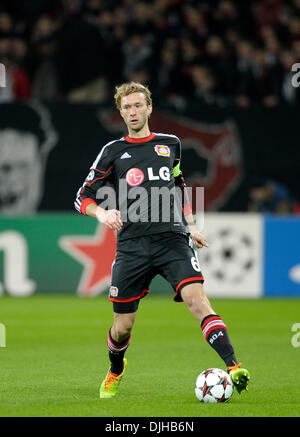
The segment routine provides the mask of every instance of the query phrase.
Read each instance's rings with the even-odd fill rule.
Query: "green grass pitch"
[[[132,342],[127,352],[128,366],[116,399],[99,399],[99,386],[109,367],[106,343],[107,331],[112,321],[112,307],[105,296],[89,299],[75,296],[38,294],[28,298],[13,298],[5,295],[0,298],[0,322],[6,326],[6,348],[0,348],[0,417],[53,417],[86,417],[90,416],[117,417],[215,417],[238,416],[243,417],[300,416],[300,348],[292,345],[292,324],[300,322],[300,299],[229,300],[211,299],[215,311],[222,316],[226,324],[238,358],[251,372],[250,390],[239,395],[236,391],[227,404],[202,404],[195,398],[194,389],[196,377],[203,370],[209,367],[225,368],[223,362],[205,341],[198,323],[191,315],[183,304],[174,303],[171,296],[150,295],[141,301],[132,336]]]

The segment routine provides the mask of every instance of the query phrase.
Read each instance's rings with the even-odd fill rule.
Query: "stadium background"
[[[2,0],[0,8],[0,62],[6,66],[6,86],[0,89],[0,346],[3,346],[3,325],[7,330],[7,349],[0,348],[2,358],[0,415],[111,415],[110,408],[95,406],[98,378],[107,368],[106,340],[107,328],[111,322],[111,304],[106,300],[110,279],[110,270],[115,251],[115,235],[92,219],[78,215],[73,206],[74,198],[101,146],[107,142],[124,134],[124,127],[113,105],[114,86],[124,81],[137,80],[149,85],[153,95],[154,111],[150,121],[150,130],[175,134],[181,138],[183,151],[182,169],[188,186],[205,188],[205,219],[203,231],[211,247],[199,252],[207,294],[214,299],[232,329],[234,343],[254,373],[254,386],[241,401],[235,401],[225,410],[200,410],[191,399],[195,375],[205,366],[221,366],[203,343],[199,346],[192,321],[182,313],[182,306],[171,303],[171,288],[164,279],[157,277],[139,311],[141,316],[129,354],[135,378],[143,378],[145,390],[140,397],[126,397],[126,389],[120,395],[125,403],[114,404],[116,416],[233,415],[299,415],[299,392],[295,386],[299,369],[299,343],[290,341],[299,321],[300,273],[300,186],[299,182],[300,142],[300,87],[292,87],[292,65],[300,61],[300,0],[250,0],[246,2],[230,0],[116,0]],[[271,202],[260,205],[251,198],[252,188],[271,180],[276,194]],[[168,352],[179,387],[174,391],[168,360],[162,359],[166,353],[163,333],[168,336]],[[160,375],[156,369],[140,368],[137,363],[150,361],[160,362]],[[127,387],[138,391],[136,382],[129,378]],[[157,392],[152,375],[165,390]],[[86,297],[98,296],[94,299],[79,299],[76,294]],[[282,374],[287,388],[282,391]],[[285,203],[285,210],[279,209],[282,199]]]
[[[0,227],[0,290],[13,295],[25,295],[37,292],[77,292],[92,296],[107,291],[114,246],[102,249],[98,277],[89,278],[96,254],[91,254],[91,247],[101,250],[102,230],[89,218],[76,216],[73,206],[74,197],[101,145],[124,134],[124,126],[113,105],[114,86],[122,81],[138,80],[149,85],[152,90],[155,110],[150,125],[152,130],[172,133],[181,137],[183,150],[182,167],[188,187],[205,187],[205,231],[211,241],[217,241],[209,253],[201,253],[208,294],[225,296],[300,295],[298,248],[300,197],[299,172],[300,153],[298,121],[300,117],[300,88],[292,86],[292,65],[300,60],[300,2],[273,0],[241,2],[229,1],[121,1],[87,0],[45,1],[3,1],[0,11],[0,60],[6,67],[6,87],[0,91]],[[284,214],[278,214],[276,202],[258,207],[251,205],[250,189],[257,179],[271,180],[287,201],[288,207]],[[169,290],[159,277],[152,285],[153,293]],[[77,237],[87,243],[81,246],[65,241]],[[278,236],[285,239],[279,252],[274,242]],[[15,247],[21,246],[23,256]],[[14,253],[13,261],[8,253]]]

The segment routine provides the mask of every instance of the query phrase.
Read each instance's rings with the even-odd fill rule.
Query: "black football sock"
[[[119,343],[112,339],[111,335],[111,331],[109,330],[107,341],[107,345],[109,350],[109,357],[111,364],[111,372],[116,374],[118,375],[122,373],[124,366],[123,359],[126,351],[130,343],[131,337],[131,335],[126,339],[120,343]]]
[[[236,365],[237,361],[235,355],[234,350],[229,338],[226,326],[222,320],[218,315],[212,314],[205,317],[201,322],[201,326],[205,339],[224,361],[227,367]]]

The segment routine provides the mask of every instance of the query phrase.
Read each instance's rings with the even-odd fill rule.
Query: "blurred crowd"
[[[183,104],[188,98],[207,103],[231,104],[246,107],[256,103],[271,107],[281,102],[293,105],[300,103],[300,89],[291,85],[292,65],[300,61],[300,0],[123,0],[2,0],[0,8],[0,62],[6,66],[6,87],[0,89],[0,102],[32,97],[73,101],[102,102],[111,97],[115,85],[123,81],[136,80],[149,85],[155,97],[176,104]]]

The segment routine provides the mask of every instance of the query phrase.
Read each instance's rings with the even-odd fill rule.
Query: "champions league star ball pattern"
[[[254,252],[254,244],[251,238],[251,234],[245,234],[230,228],[222,228],[212,235],[208,235],[207,239],[210,243],[211,250],[203,254],[203,262],[213,277],[218,280],[228,284],[241,282],[245,277],[253,268],[255,259]]]
[[[197,397],[201,402],[208,403],[216,403],[225,402],[229,401],[233,394],[234,388],[233,384],[229,375],[224,371],[220,369],[216,368],[211,368],[202,372],[197,378],[195,388],[195,393]]]

